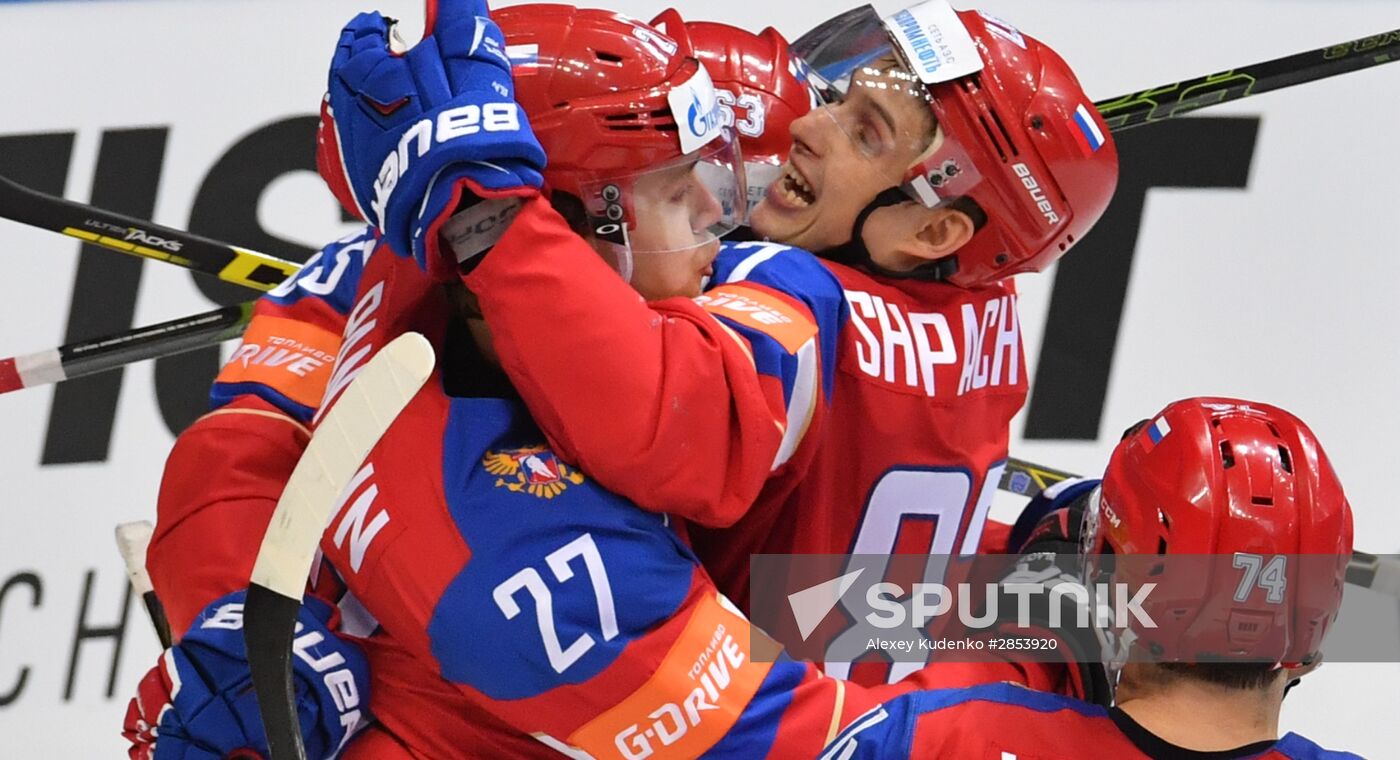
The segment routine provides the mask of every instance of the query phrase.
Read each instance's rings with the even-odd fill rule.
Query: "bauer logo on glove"
[[[437,229],[454,212],[474,199],[529,196],[539,190],[545,157],[514,97],[513,81],[501,31],[488,17],[482,0],[441,0],[428,4],[428,26],[423,40],[405,52],[395,41],[395,23],[377,13],[360,14],[343,29],[331,67],[318,140],[318,169],[344,207],[376,227],[397,254],[413,257],[435,276],[446,278],[455,274],[455,257],[438,254]]]

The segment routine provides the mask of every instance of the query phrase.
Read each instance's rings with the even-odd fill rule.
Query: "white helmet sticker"
[[[723,114],[710,76],[702,64],[694,76],[668,93],[668,101],[673,115],[678,125],[678,133],[682,153],[690,153],[699,149],[721,134],[724,124]]]
[[[952,7],[944,0],[927,0],[884,17],[883,22],[922,82],[932,84],[949,81],[977,72],[983,68],[983,63],[974,40]]]

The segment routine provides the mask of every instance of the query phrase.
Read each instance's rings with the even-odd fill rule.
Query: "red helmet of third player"
[[[1310,661],[1340,608],[1346,565],[1352,550],[1352,513],[1339,481],[1313,432],[1294,415],[1270,405],[1223,398],[1195,398],[1174,403],[1124,438],[1111,457],[1098,502],[1086,513],[1085,535],[1090,581],[1114,580],[1135,588],[1150,581],[1157,584],[1143,606],[1157,627],[1134,625],[1135,648],[1146,657],[1162,660],[1260,662],[1289,665]],[[1164,567],[1159,558],[1182,555],[1215,555],[1174,561]]]
[[[676,9],[667,9],[649,23],[689,46],[709,71],[725,113],[726,122],[733,126],[739,137],[745,164],[750,209],[760,200],[766,190],[778,176],[791,148],[790,124],[820,104],[820,98],[811,84],[806,64],[790,52],[788,41],[770,26],[757,34],[727,24],[699,21],[685,22]]]
[[[995,281],[1015,273],[1044,269],[1066,252],[1103,215],[1117,183],[1117,151],[1105,123],[1067,64],[1053,49],[998,18],[976,11],[952,11],[943,0],[930,0],[880,18],[869,5],[830,20],[794,43],[794,48],[838,94],[862,86],[901,92],[927,104],[937,123],[932,138],[917,132],[907,135],[924,151],[903,176],[903,192],[930,207],[970,198],[987,217],[972,239],[954,254],[926,266],[922,276],[971,287]],[[886,205],[908,199],[888,192],[871,205]]]

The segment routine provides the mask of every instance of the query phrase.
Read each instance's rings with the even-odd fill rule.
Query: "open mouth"
[[[777,189],[783,194],[785,200],[791,205],[797,207],[807,207],[816,201],[816,195],[809,182],[792,164],[788,163],[784,168],[783,173],[776,185]]]

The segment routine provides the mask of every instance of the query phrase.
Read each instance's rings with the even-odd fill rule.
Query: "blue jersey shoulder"
[[[797,298],[807,303],[820,323],[827,314],[844,318],[846,307],[843,288],[833,273],[813,254],[803,249],[776,243],[760,241],[724,243],[715,262],[711,285],[744,281],[764,285]]]
[[[758,330],[739,322],[728,323],[751,342],[760,371],[780,378],[791,403],[792,387],[801,387],[820,366],[823,393],[828,399],[832,390],[839,334],[849,319],[849,309],[842,286],[833,273],[812,254],[802,249],[770,242],[751,241],[724,244],[714,264],[714,274],[710,283],[710,289],[738,283],[754,284],[781,293],[802,303],[811,314],[817,329],[816,346],[820,360],[809,368],[790,356],[792,352]]]
[[[264,296],[265,300],[283,307],[289,307],[306,298],[320,299],[341,315],[347,315],[353,306],[360,279],[371,254],[381,242],[372,228],[366,227],[325,246],[310,257],[300,270]]]
[[[1277,742],[1273,749],[1291,760],[1364,760],[1361,756],[1348,752],[1325,749],[1313,742],[1299,735],[1290,732]]]

